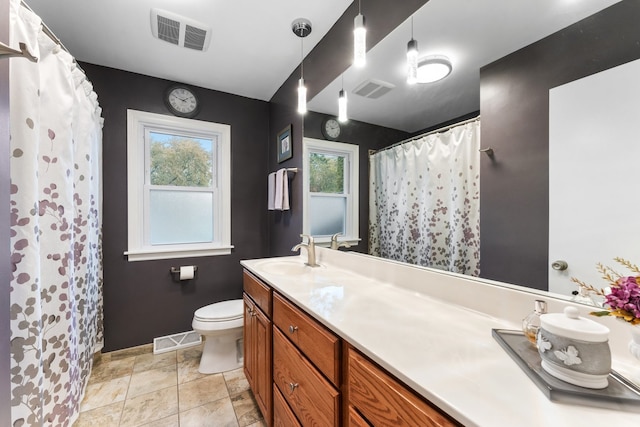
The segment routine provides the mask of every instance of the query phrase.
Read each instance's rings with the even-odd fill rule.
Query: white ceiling
[[[305,55],[317,44],[350,4],[351,0],[106,0],[26,0],[27,4],[35,11],[75,57],[81,61],[185,83],[262,100],[269,100],[300,63],[301,51],[300,39],[291,31],[291,24],[297,18],[304,17],[312,22],[313,32],[303,40]],[[211,43],[206,53],[176,46],[153,37],[150,25],[150,11],[152,7],[163,9],[209,25],[213,28]]]
[[[304,41],[304,55],[316,45],[352,2],[347,0],[120,0],[25,0],[78,60],[268,101],[300,63],[300,39],[291,32],[291,22],[300,16],[311,20],[314,30]],[[432,126],[479,109],[479,68],[619,1],[612,0],[431,0],[414,14],[414,37],[418,42],[421,55],[439,54],[449,56],[454,68],[453,73],[441,82],[408,87],[405,82],[405,61],[406,45],[411,35],[410,19],[401,25],[368,53],[367,66],[363,69],[350,68],[344,74],[344,87],[349,95],[349,116],[353,119],[412,132]],[[205,53],[175,46],[153,37],[150,28],[150,11],[153,6],[208,24],[214,29],[211,44]],[[337,95],[342,83],[339,76],[309,103],[309,110],[337,115]],[[392,83],[397,88],[377,100],[364,99],[349,92],[369,77]],[[363,13],[366,18],[366,1],[363,1]]]
[[[352,67],[344,73],[344,88],[348,95],[349,118],[411,132],[415,132],[479,110],[479,69],[484,66],[613,4],[620,0],[431,0],[414,14],[414,37],[418,42],[420,56],[439,54],[449,57],[453,65],[453,71],[446,79],[435,83],[411,86],[406,85],[406,48],[411,36],[410,18],[367,53],[367,66],[362,69]],[[342,78],[338,77],[308,103],[308,109],[337,116],[337,100]],[[364,98],[351,93],[360,83],[371,78],[392,83],[396,88],[377,100]]]

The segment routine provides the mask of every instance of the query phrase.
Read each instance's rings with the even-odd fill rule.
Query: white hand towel
[[[282,210],[288,210],[290,209],[289,196],[289,191],[288,184],[289,180],[288,177],[288,173],[286,169],[284,169],[283,178],[283,193]]]
[[[286,169],[281,169],[276,172],[275,183],[275,191],[274,210],[283,210],[283,195],[284,185],[283,183],[285,178],[286,173]]]
[[[268,175],[268,210],[274,210],[275,208],[275,190],[276,176],[276,172],[273,172]]]

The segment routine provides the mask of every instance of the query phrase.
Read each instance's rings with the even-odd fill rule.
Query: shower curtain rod
[[[69,50],[64,45],[60,40],[45,23],[41,19],[41,25],[44,33],[55,43],[68,53],[71,54]],[[21,6],[24,7],[31,12],[35,14],[35,12],[22,0],[21,1]],[[85,71],[82,69],[73,55],[72,55],[75,65],[86,75]]]
[[[387,147],[377,150],[370,152],[370,155],[390,149],[408,142],[414,141],[432,134],[444,132],[452,128],[466,124],[480,119],[480,114],[478,116],[449,125],[414,136],[393,144]]]
[[[71,53],[68,50],[42,20],[41,22],[42,28],[44,33],[53,41],[66,51],[67,53]],[[25,7],[28,10],[33,13],[35,13],[25,2],[21,0],[21,6]]]

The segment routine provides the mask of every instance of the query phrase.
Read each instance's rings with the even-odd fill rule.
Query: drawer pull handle
[[[289,332],[293,334],[297,329],[298,331],[298,327],[296,326],[290,325],[289,328]]]
[[[291,392],[292,392],[297,388],[299,384],[297,383],[289,383],[289,387]]]

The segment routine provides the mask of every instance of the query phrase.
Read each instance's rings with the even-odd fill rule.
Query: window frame
[[[129,261],[137,261],[221,255],[230,254],[233,247],[231,240],[231,127],[228,125],[127,109],[127,156],[128,250],[124,252]],[[149,240],[149,226],[148,215],[149,197],[151,186],[147,179],[150,166],[149,149],[150,145],[147,137],[148,131],[158,131],[173,134],[183,134],[205,138],[218,139],[212,147],[217,172],[213,178],[212,187],[205,187],[207,192],[213,191],[213,216],[214,224],[212,241],[203,243],[157,244],[152,246]],[[188,187],[193,190],[179,190],[182,191],[202,191],[202,188]]]
[[[359,233],[359,146],[355,144],[315,139],[304,137],[303,142],[303,177],[303,234],[310,235],[311,220],[310,215],[310,199],[312,194],[310,190],[310,176],[311,172],[309,159],[311,151],[324,154],[345,156],[345,194],[346,202],[345,235],[338,238],[339,242],[346,242],[353,246],[357,245],[360,240]],[[329,246],[332,236],[314,236],[314,242],[322,246]]]

